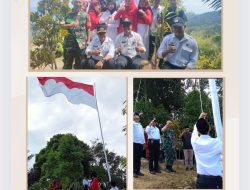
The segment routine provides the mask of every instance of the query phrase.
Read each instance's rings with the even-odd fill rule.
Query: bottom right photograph
[[[133,183],[134,189],[223,189],[223,164],[225,160],[223,156],[224,152],[223,139],[224,128],[223,123],[223,78],[134,78],[133,85],[133,107],[134,111],[133,120]]]

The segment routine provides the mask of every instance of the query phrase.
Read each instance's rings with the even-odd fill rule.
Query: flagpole
[[[96,101],[96,106],[98,115],[99,125],[101,133],[102,141],[103,145],[103,149],[106,163],[107,170],[108,172],[109,182],[111,182],[111,178],[110,171],[108,163],[107,156],[105,149],[105,145],[103,135],[101,124],[100,116],[98,106],[97,100],[96,93],[95,82],[94,84],[94,91],[95,93],[94,93]]]

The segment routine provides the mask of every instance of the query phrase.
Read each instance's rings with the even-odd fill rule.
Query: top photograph
[[[154,71],[169,70],[222,70],[221,26],[222,4],[221,0],[30,0],[29,45],[29,71],[66,71],[109,70],[124,71],[139,70],[143,71],[150,70]]]

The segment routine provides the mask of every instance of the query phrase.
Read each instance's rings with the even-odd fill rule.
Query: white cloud
[[[34,154],[39,153],[40,150],[45,147],[49,139],[56,134],[61,133],[63,134],[68,133],[73,133],[81,140],[90,145],[91,145],[91,140],[98,138],[101,140],[101,136],[98,119],[97,111],[90,107],[82,104],[76,105],[69,103],[63,94],[57,94],[51,97],[45,97],[36,78],[33,77],[28,79],[28,149],[30,150],[30,154]],[[82,78],[70,78],[71,80],[88,84],[93,84],[95,81],[99,109],[104,139],[108,149],[115,152],[119,155],[126,156],[126,135],[121,131],[126,122],[126,118],[122,114],[123,103],[126,99],[126,78],[116,77],[90,77],[86,78]],[[29,163],[29,169],[34,163],[34,158]]]

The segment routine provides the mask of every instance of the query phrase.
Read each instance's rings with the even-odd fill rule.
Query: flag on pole
[[[94,92],[94,87],[95,86],[82,83],[75,82],[67,78],[63,77],[38,77],[39,82],[43,92],[46,97],[49,97],[56,94],[61,93],[65,95],[68,101],[72,103],[73,104],[85,104],[95,109],[97,109],[96,102],[96,100]]]

